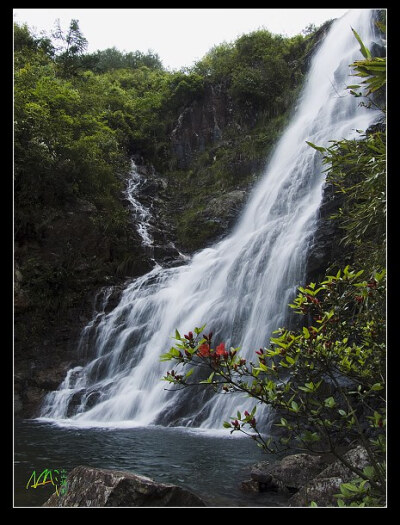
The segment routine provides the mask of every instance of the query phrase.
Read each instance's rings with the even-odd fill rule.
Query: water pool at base
[[[33,470],[37,475],[45,469],[64,469],[69,472],[78,465],[123,470],[147,476],[157,481],[176,484],[190,490],[203,498],[207,506],[222,507],[279,507],[286,506],[285,497],[272,493],[253,494],[241,491],[240,482],[250,478],[250,466],[259,461],[276,461],[275,457],[267,456],[250,438],[230,436],[229,431],[222,430],[213,433],[168,427],[104,428],[85,428],[62,426],[35,420],[17,420],[14,427],[14,507],[37,507],[42,505],[54,491],[52,484],[25,489]]]

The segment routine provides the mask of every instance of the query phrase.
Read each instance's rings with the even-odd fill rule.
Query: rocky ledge
[[[204,507],[205,503],[199,497],[187,490],[175,485],[157,482],[147,477],[123,471],[93,468],[86,466],[78,466],[71,471],[66,480],[66,490],[60,492],[59,496],[55,493],[42,505],[46,507]]]
[[[261,462],[253,466],[251,470],[251,479],[242,483],[242,490],[257,492],[283,492],[288,498],[287,503],[289,507],[308,507],[314,500],[319,507],[326,507],[337,506],[337,499],[334,495],[339,493],[339,488],[342,483],[348,483],[357,476],[340,461],[324,457],[302,453],[287,456],[280,461],[272,464],[268,462]],[[353,466],[362,469],[369,464],[367,453],[362,447],[358,446],[344,454],[344,458]]]

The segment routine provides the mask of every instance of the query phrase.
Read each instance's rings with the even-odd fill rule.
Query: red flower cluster
[[[209,343],[204,343],[199,346],[197,353],[197,355],[203,358],[213,356],[218,359],[219,358],[225,358],[225,359],[229,356],[229,352],[226,350],[225,343],[222,343],[217,346],[215,351],[216,352],[212,353]]]
[[[210,348],[209,344],[205,343],[204,343],[199,347],[198,351],[198,355],[201,357],[209,357],[210,355]]]
[[[221,356],[219,357],[227,358],[229,354],[225,347],[225,343],[221,343],[221,344],[217,346],[216,351],[216,355]]]

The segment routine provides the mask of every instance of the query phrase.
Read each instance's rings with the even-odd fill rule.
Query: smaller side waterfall
[[[152,216],[151,211],[138,200],[137,195],[139,188],[146,180],[138,172],[135,162],[132,159],[131,164],[131,168],[130,175],[127,182],[127,187],[125,191],[125,196],[129,202],[132,210],[133,220],[138,233],[142,241],[142,245],[146,247],[152,247],[154,240],[151,231],[151,222]]]

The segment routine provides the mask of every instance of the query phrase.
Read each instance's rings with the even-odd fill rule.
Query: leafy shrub
[[[319,284],[313,283],[301,288],[291,307],[304,321],[302,328],[295,331],[281,328],[272,336],[270,346],[255,351],[253,362],[241,357],[239,348],[226,348],[224,342],[212,343],[212,334],[202,334],[204,326],[182,336],[176,331],[175,338],[177,342],[161,359],[165,361],[175,361],[179,367],[167,372],[163,380],[184,388],[201,384],[220,393],[243,392],[259,404],[270,406],[276,418],[276,426],[281,429],[281,437],[265,436],[258,428],[260,423],[256,418],[256,405],[224,422],[224,426],[232,432],[240,431],[250,435],[267,452],[276,452],[290,447],[316,453],[332,453],[372,488],[382,501],[385,491],[385,372],[385,271],[376,272],[365,279],[363,270],[356,272],[346,268],[335,275],[329,275]],[[343,456],[343,447],[348,447],[361,444],[367,452],[372,469],[366,473],[348,463]],[[203,374],[200,381],[193,372],[198,368]]]

